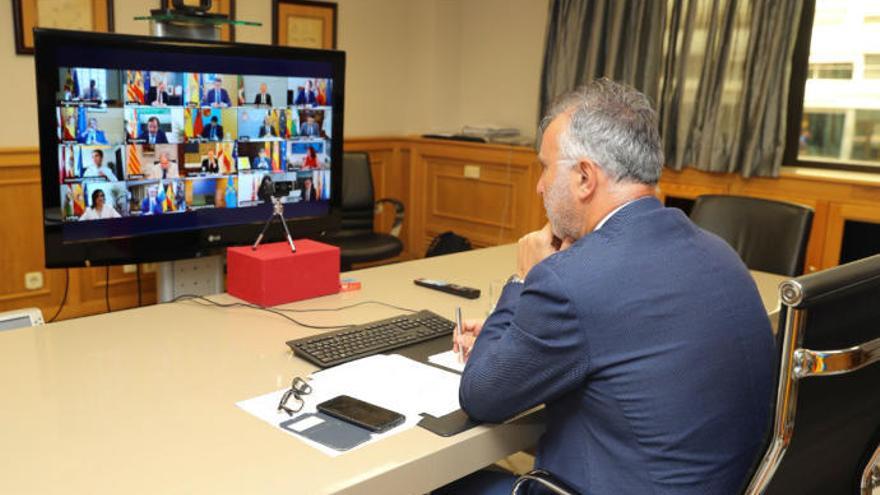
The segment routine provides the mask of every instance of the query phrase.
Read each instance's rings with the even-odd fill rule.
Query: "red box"
[[[229,294],[249,302],[263,306],[272,306],[340,292],[339,274],[340,270],[340,248],[307,239],[295,240],[296,253],[292,253],[287,242],[281,242],[261,245],[255,252],[250,246],[227,248],[227,290]]]

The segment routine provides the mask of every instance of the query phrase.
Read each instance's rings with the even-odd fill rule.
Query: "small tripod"
[[[277,217],[280,221],[286,234],[287,240],[291,248],[291,252],[295,253],[296,249],[289,230],[283,213],[284,209],[284,205],[281,200],[282,199],[272,196],[273,214],[267,221],[252,248],[255,252],[263,239],[265,234],[272,222]]]

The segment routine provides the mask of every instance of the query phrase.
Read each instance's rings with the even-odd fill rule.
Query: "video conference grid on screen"
[[[207,208],[232,208],[253,206],[262,202],[257,193],[265,177],[294,183],[291,193],[281,200],[287,203],[330,200],[330,153],[333,110],[332,79],[202,73],[78,68],[61,68],[57,104],[58,168],[62,216],[68,222],[178,213]]]

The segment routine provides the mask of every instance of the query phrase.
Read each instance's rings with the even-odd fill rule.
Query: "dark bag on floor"
[[[425,257],[430,257],[460,252],[472,250],[472,246],[467,238],[458,235],[451,231],[437,235],[433,240],[426,253]]]

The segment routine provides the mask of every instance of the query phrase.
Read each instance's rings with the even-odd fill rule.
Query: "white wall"
[[[548,0],[338,0],[338,48],[347,52],[345,135],[349,137],[405,135],[431,131],[456,130],[465,124],[490,123],[520,127],[526,135],[533,135],[537,120],[538,94]],[[4,74],[0,81],[0,95],[4,95],[4,118],[0,126],[0,147],[36,146],[38,142],[33,57],[14,55],[11,8],[0,9],[0,65]],[[263,27],[239,27],[236,34],[238,42],[271,43],[271,0],[239,0],[236,5],[238,19],[262,21]],[[135,15],[145,15],[154,2],[138,0],[115,0],[117,33],[148,34],[148,22],[132,20]]]

